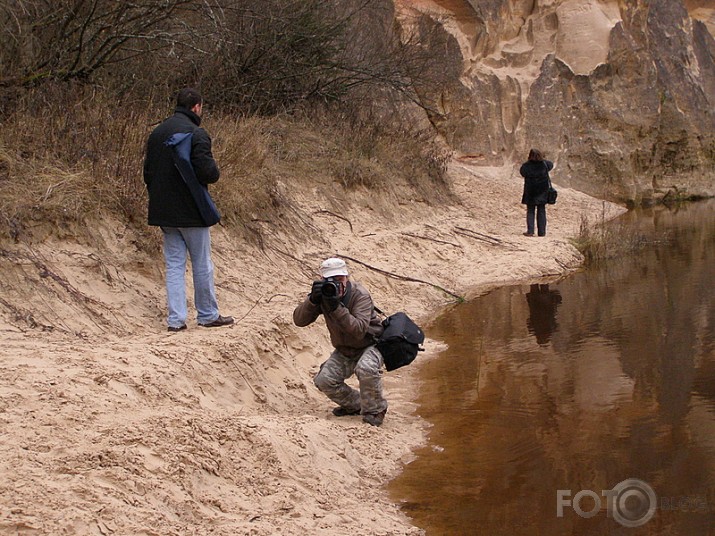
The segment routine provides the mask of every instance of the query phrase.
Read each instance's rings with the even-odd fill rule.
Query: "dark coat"
[[[529,205],[545,205],[547,202],[547,194],[549,186],[549,171],[553,169],[553,162],[546,160],[541,161],[528,161],[523,164],[520,169],[520,173],[524,178],[524,188],[521,203]]]
[[[149,199],[148,225],[174,227],[206,227],[190,191],[175,166],[171,148],[165,145],[165,141],[175,133],[193,132],[192,143],[191,162],[198,180],[203,185],[214,183],[219,179],[219,171],[211,151],[211,140],[205,130],[199,127],[200,117],[187,109],[178,107],[173,115],[156,127],[149,137],[147,144],[144,166],[144,181],[147,186]]]

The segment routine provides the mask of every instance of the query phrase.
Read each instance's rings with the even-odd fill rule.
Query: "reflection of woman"
[[[529,309],[529,317],[527,321],[527,328],[536,338],[538,344],[547,344],[551,336],[557,329],[556,313],[558,305],[563,301],[559,290],[550,290],[548,284],[532,284],[526,298]]]
[[[521,166],[520,173],[524,178],[524,189],[521,203],[527,205],[527,214],[526,218],[527,230],[523,235],[528,236],[534,236],[534,226],[535,212],[538,236],[546,236],[546,212],[547,194],[549,186],[549,172],[553,167],[553,162],[544,159],[542,154],[539,150],[531,149],[528,156],[528,161]]]

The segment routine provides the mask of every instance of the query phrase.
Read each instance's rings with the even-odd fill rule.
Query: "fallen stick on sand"
[[[367,268],[393,278],[397,279],[425,284],[429,285],[453,297],[461,302],[464,301],[464,297],[460,296],[453,292],[433,283],[419,279],[400,275],[380,269],[358,260],[343,254],[338,254],[339,257],[355,262]]]

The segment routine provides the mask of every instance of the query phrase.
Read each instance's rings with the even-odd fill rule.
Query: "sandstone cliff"
[[[707,196],[715,194],[715,7],[707,0],[454,0],[395,0],[405,33],[437,23],[437,31],[432,31],[430,46],[444,54],[443,72],[447,80],[435,91],[424,90],[421,94],[433,123],[455,150],[490,165],[521,162],[531,146],[542,148],[557,164],[555,181],[597,196],[625,202],[648,203],[668,195]]]

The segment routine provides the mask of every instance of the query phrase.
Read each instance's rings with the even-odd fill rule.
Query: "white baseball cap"
[[[345,261],[339,258],[328,258],[321,263],[319,271],[320,271],[320,275],[324,278],[343,275],[345,276],[349,275]]]

